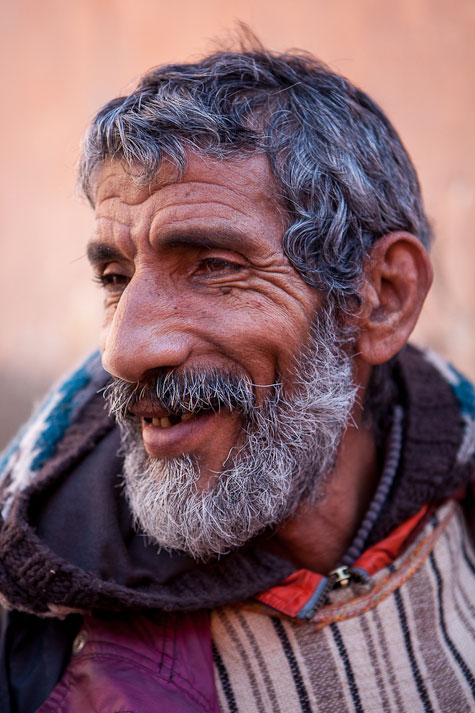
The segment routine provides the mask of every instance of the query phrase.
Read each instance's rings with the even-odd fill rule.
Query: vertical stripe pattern
[[[433,708],[430,701],[427,690],[424,684],[421,674],[414,652],[411,635],[408,624],[400,591],[396,590],[394,594],[399,619],[403,635],[406,652],[416,687],[424,708],[425,713],[433,713]]]
[[[458,665],[470,688],[475,701],[475,677],[473,673],[470,669],[460,649],[454,642],[448,631],[445,618],[445,614],[443,604],[443,584],[441,574],[435,560],[434,554],[430,553],[430,563],[433,569],[436,578],[437,584],[438,606],[441,630],[446,644]]]
[[[473,614],[475,606],[474,551],[465,529],[461,510],[452,504],[439,509],[438,519],[430,522],[409,549],[388,568],[375,575],[372,591],[338,592],[326,608],[332,616],[323,626],[321,616],[310,621],[290,620],[260,606],[224,607],[212,613],[212,634],[215,650],[215,674],[222,713],[398,713],[405,710],[414,713],[469,713],[475,709],[475,650]],[[419,544],[430,542],[429,552]],[[394,577],[397,587],[390,586]]]
[[[342,660],[346,675],[348,688],[350,692],[352,700],[356,713],[363,713],[363,711],[358,688],[345,645],[337,624],[333,622],[330,626],[330,629],[333,636],[340,656]]]
[[[271,620],[280,641],[290,668],[295,685],[298,699],[301,707],[302,713],[311,713],[311,710],[307,693],[299,668],[297,661],[285,630],[280,620],[275,618]]]

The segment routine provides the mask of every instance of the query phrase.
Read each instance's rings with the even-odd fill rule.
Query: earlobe
[[[357,351],[368,364],[374,365],[386,362],[400,350],[407,341],[415,325],[432,281],[432,269],[428,253],[418,238],[409,233],[398,231],[384,236],[377,241],[366,263],[364,273],[364,281],[360,294],[362,302],[357,321],[359,334],[356,345]]]

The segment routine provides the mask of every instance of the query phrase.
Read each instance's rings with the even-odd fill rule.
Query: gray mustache
[[[199,372],[176,372],[170,371],[158,375],[155,379],[145,383],[138,382],[132,383],[115,378],[106,388],[103,394],[111,413],[119,423],[131,417],[130,409],[139,404],[165,408],[170,414],[179,415],[186,411],[194,413],[204,410],[218,411],[223,410],[231,411],[236,410],[248,417],[255,407],[255,399],[252,383],[243,377],[213,369]]]

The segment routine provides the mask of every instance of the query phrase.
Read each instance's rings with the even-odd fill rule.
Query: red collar
[[[278,585],[260,594],[255,598],[260,602],[270,606],[285,615],[295,618],[306,619],[311,617],[331,584],[329,577],[304,569],[295,571]],[[349,569],[369,578],[392,562],[402,551],[406,542],[421,525],[428,513],[430,506],[424,505],[419,512],[397,527],[385,538],[364,552]]]

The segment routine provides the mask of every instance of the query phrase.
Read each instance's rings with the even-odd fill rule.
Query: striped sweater
[[[222,713],[398,713],[402,711],[410,713],[468,713],[475,710],[475,553],[469,539],[460,505],[451,501],[427,517],[424,528],[412,545],[390,565],[380,570],[364,585],[354,584],[331,595],[332,601],[320,609],[310,621],[292,619],[270,609],[238,606],[220,607],[213,612],[211,623],[216,681]]]

